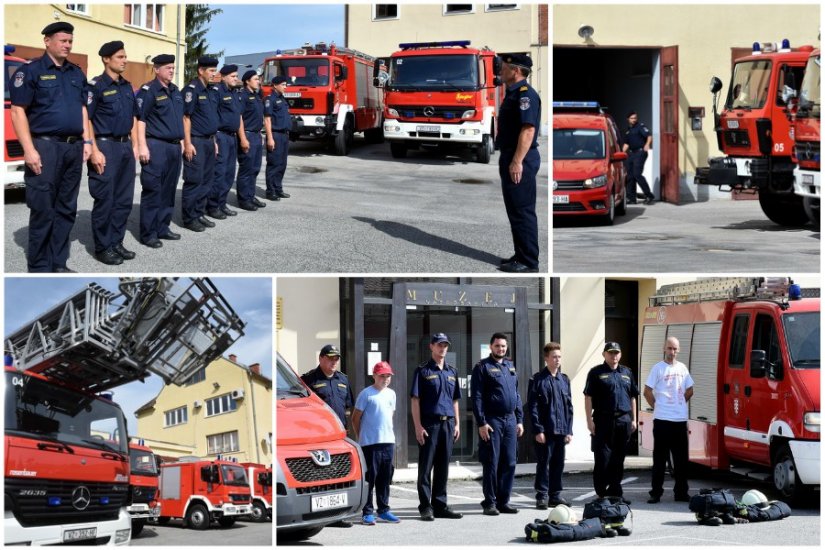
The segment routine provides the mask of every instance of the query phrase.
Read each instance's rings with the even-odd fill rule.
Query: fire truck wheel
[[[818,198],[805,197],[803,200],[803,205],[806,213],[809,219],[815,226],[819,227],[820,223],[820,212],[819,207],[820,203]]]
[[[222,517],[218,519],[218,522],[222,528],[228,528],[234,525],[236,521],[236,518],[232,517]]]
[[[775,452],[773,464],[773,480],[774,486],[780,493],[783,499],[792,500],[796,499],[802,496],[804,486],[801,483],[797,474],[791,451],[787,444],[784,444]]]
[[[391,154],[393,158],[405,158],[407,154],[407,148],[406,144],[393,142],[390,144]]]
[[[345,156],[349,154],[353,140],[354,135],[353,132],[353,127],[351,119],[348,117],[345,122],[343,129],[334,137],[334,150],[336,155],[341,156]]]
[[[788,227],[798,227],[806,225],[808,221],[802,198],[797,195],[789,194],[773,194],[761,188],[758,194],[760,205],[765,215],[772,221],[777,224]]]
[[[186,522],[189,527],[198,530],[204,530],[208,529],[210,523],[210,519],[208,511],[204,505],[195,503],[191,505],[186,515]]]
[[[257,502],[253,502],[252,507],[251,519],[256,522],[262,522],[266,521],[267,517],[267,513],[265,507],[261,503],[256,501]]]
[[[602,218],[602,223],[605,225],[613,225],[615,218],[616,213],[615,198],[611,193],[608,197],[608,205],[607,212]]]
[[[485,134],[482,138],[482,142],[477,149],[476,154],[476,161],[483,164],[489,164],[494,150],[494,144],[491,135]]]
[[[143,530],[145,524],[145,520],[133,520],[131,530],[131,536],[134,537],[138,536]]]

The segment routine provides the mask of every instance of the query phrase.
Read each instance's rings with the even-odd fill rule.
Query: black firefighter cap
[[[621,352],[621,348],[618,342],[606,342],[603,352]]]
[[[203,67],[207,68],[212,67],[217,67],[219,63],[217,59],[213,57],[207,56],[200,56],[197,61],[197,65],[199,68]]]
[[[98,55],[102,57],[111,57],[116,53],[124,48],[124,43],[121,41],[112,41],[102,45],[99,50]]]
[[[74,28],[70,23],[66,22],[55,22],[46,26],[41,32],[44,36],[50,36],[54,34],[59,32],[63,32],[73,34]]]
[[[171,54],[162,54],[155,56],[152,60],[153,64],[157,66],[166,65],[175,62],[175,56]]]
[[[524,54],[508,54],[503,57],[503,61],[508,64],[523,67],[528,69],[532,68],[532,61],[530,57]]]
[[[282,75],[279,75],[272,78],[271,83],[274,85],[278,85],[284,83],[288,83],[288,79],[289,80],[286,76]]]
[[[257,71],[253,70],[248,70],[243,74],[242,78],[242,82],[246,82],[254,76],[257,75]]]
[[[332,344],[327,344],[320,350],[319,356],[338,357],[341,355],[338,347]]]
[[[234,64],[230,64],[228,65],[224,65],[220,70],[220,74],[224,76],[225,76],[238,71],[238,66]]]

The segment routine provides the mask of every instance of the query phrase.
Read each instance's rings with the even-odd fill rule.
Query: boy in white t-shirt
[[[357,397],[352,418],[352,425],[359,443],[363,451],[367,470],[366,477],[369,487],[368,499],[363,509],[362,523],[366,525],[376,525],[376,515],[372,495],[375,490],[378,509],[377,520],[397,524],[401,520],[390,511],[389,502],[390,486],[394,470],[393,462],[395,441],[393,426],[393,417],[396,407],[396,394],[389,386],[393,372],[389,363],[383,361],[376,364],[373,369],[374,384],[361,391]]]
[[[688,454],[688,432],[687,423],[689,415],[688,402],[692,396],[694,382],[686,366],[675,359],[679,351],[679,340],[674,337],[668,337],[663,348],[665,359],[653,366],[645,384],[643,395],[654,412],[654,424],[653,431],[654,443],[651,498],[647,502],[651,504],[658,503],[662,497],[666,462],[671,453],[673,458],[674,501],[689,501],[687,476]]]

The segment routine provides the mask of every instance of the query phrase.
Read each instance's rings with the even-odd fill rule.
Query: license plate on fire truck
[[[567,195],[560,195],[554,194],[553,197],[553,204],[569,204],[569,196]]]
[[[727,127],[730,129],[738,129],[739,127],[739,121],[737,120],[728,120],[727,123]]]
[[[63,542],[71,542],[92,539],[96,538],[96,527],[89,528],[75,529],[64,531],[63,536]]]
[[[814,181],[814,176],[811,174],[803,174],[802,179],[803,184],[806,185],[813,185]]]
[[[312,512],[335,508],[345,507],[348,506],[348,497],[347,493],[335,493],[335,494],[313,497],[311,503],[311,510]]]
[[[301,97],[301,93],[299,92],[286,92],[282,95],[286,98],[299,98]]]
[[[417,126],[416,129],[417,132],[438,133],[440,133],[440,126],[432,126],[429,125],[425,126]]]

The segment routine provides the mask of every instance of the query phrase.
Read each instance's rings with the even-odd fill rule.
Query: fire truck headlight
[[[601,175],[603,176],[598,176],[593,178],[589,178],[584,181],[584,188],[596,188],[605,186],[607,183],[607,179],[606,175]]]
[[[388,124],[385,124],[384,129],[385,132],[397,133],[401,131],[401,130],[400,126]]]
[[[315,123],[318,125],[322,125],[326,122],[325,121],[324,117],[318,116],[317,118],[316,116]]]
[[[468,119],[474,117],[476,112],[475,110],[467,110],[462,113],[461,118],[464,119]]]
[[[131,529],[126,529],[122,530],[116,530],[115,543],[116,545],[128,542],[130,539],[131,533]]]
[[[388,108],[388,114],[391,116],[395,117],[399,117],[398,111],[397,110],[392,108]]]
[[[805,429],[812,432],[820,433],[820,412],[809,412],[804,414],[803,418],[804,424]]]
[[[482,131],[478,129],[461,129],[459,132],[460,135],[479,135]]]

